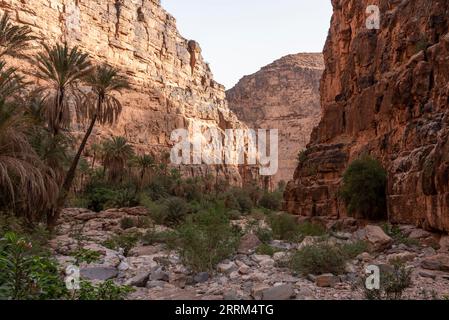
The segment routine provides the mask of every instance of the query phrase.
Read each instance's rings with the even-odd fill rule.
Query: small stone
[[[365,262],[369,262],[373,260],[372,256],[369,253],[365,252],[361,254],[356,257],[357,260]]]
[[[280,285],[270,288],[263,290],[262,295],[262,300],[288,300],[295,297],[296,295],[293,288],[290,284],[286,284],[284,285]]]
[[[196,283],[203,283],[208,281],[209,279],[209,273],[205,272],[202,272],[195,275],[194,280]]]
[[[222,263],[217,266],[217,269],[220,273],[229,274],[237,270],[237,265],[233,262],[229,262],[227,263]]]
[[[408,262],[413,261],[416,257],[417,256],[415,253],[409,252],[401,252],[403,253],[392,254],[388,255],[387,259],[389,263],[392,263],[396,261],[404,262]]]
[[[160,268],[150,274],[150,280],[153,281],[160,281],[169,282],[169,278],[170,278],[168,273],[163,271],[162,268]]]
[[[247,266],[243,266],[239,268],[238,272],[243,275],[245,275],[249,274],[250,270],[251,269]]]
[[[119,271],[125,271],[129,270],[130,267],[129,266],[125,261],[122,261],[117,268],[118,268]]]
[[[318,287],[335,287],[335,285],[339,282],[339,278],[335,276],[332,274],[324,274],[322,275],[316,276],[316,278],[315,282]]]
[[[266,290],[270,289],[270,287],[264,284],[259,284],[255,286],[254,286],[251,291],[251,296],[256,300],[261,300],[263,296],[263,292]]]
[[[411,239],[419,240],[422,239],[429,238],[431,235],[431,233],[421,229],[415,229],[407,236]]]
[[[240,276],[239,272],[235,271],[233,272],[229,275],[229,276],[231,280],[234,280],[239,278]]]

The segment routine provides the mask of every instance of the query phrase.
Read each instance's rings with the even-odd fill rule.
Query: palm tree
[[[53,171],[46,166],[44,164],[29,143],[27,134],[30,128],[30,123],[20,110],[15,106],[0,100],[0,192],[2,200],[6,202],[0,205],[1,207],[10,204],[24,211],[29,222],[33,222],[35,213],[45,210],[55,203],[58,187],[54,179]],[[22,196],[18,202],[19,196]]]
[[[44,94],[46,120],[50,130],[54,136],[58,135],[62,129],[68,128],[71,120],[71,113],[72,109],[79,110],[82,98],[82,92],[79,87],[80,82],[90,73],[92,69],[87,54],[83,53],[76,47],[70,49],[66,44],[62,45],[58,44],[52,47],[50,47],[44,44],[44,51],[38,54],[35,62],[38,70],[35,74],[37,78],[42,79],[47,84],[41,89]]]
[[[9,15],[5,12],[0,18],[0,58],[2,58],[6,55],[16,57],[21,55],[23,51],[29,48],[31,39],[32,40],[36,38],[31,34],[31,29],[26,26],[19,26],[13,25],[10,21]]]
[[[151,171],[155,166],[156,163],[154,158],[150,155],[146,154],[142,155],[140,155],[135,157],[134,161],[133,161],[135,166],[140,170],[140,181],[141,187],[143,186],[144,178],[146,173]]]
[[[112,181],[117,181],[119,177],[121,179],[123,175],[127,161],[133,157],[134,153],[133,147],[127,142],[126,138],[122,137],[114,137],[104,142],[103,148],[104,152],[103,157],[103,163],[105,167],[109,172],[109,179]]]

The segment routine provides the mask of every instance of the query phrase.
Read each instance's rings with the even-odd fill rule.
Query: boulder
[[[421,266],[423,269],[439,271],[449,272],[449,255],[443,254],[437,254],[439,255],[432,256],[423,260],[421,264]]]
[[[209,279],[209,273],[205,272],[200,272],[194,276],[194,279],[195,283],[203,283],[208,281]]]
[[[110,267],[88,267],[86,268],[81,268],[80,273],[81,277],[90,280],[97,280],[104,281],[112,279],[117,277],[118,275],[118,271],[116,268]]]
[[[162,270],[162,268],[158,268],[158,269],[150,273],[150,280],[153,281],[160,281],[169,282],[169,278],[170,278],[168,273]]]
[[[127,280],[125,284],[129,286],[139,287],[141,288],[145,287],[150,275],[150,272],[148,271],[142,271],[132,278],[128,280]]]
[[[376,252],[380,252],[390,248],[394,240],[384,232],[380,226],[369,225],[362,229],[361,229],[354,233],[353,238],[356,240],[366,241],[371,251]]]
[[[251,233],[249,233],[242,237],[242,238],[239,245],[238,252],[240,254],[250,254],[254,252],[262,243],[256,235]]]
[[[217,266],[217,269],[220,273],[229,274],[237,270],[237,265],[233,262],[231,261],[227,263],[222,263]]]

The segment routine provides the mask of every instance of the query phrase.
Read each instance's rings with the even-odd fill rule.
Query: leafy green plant
[[[343,185],[340,194],[347,206],[349,213],[358,216],[368,219],[378,220],[386,217],[386,194],[387,174],[380,162],[373,158],[366,155],[352,162],[344,174],[343,179]]]
[[[56,299],[64,297],[67,293],[64,283],[59,276],[58,270],[56,262],[41,253],[41,255],[37,255],[32,252],[32,243],[26,239],[12,232],[7,232],[0,241],[0,299],[25,300],[39,300]]]
[[[112,280],[108,280],[97,285],[93,285],[93,284],[87,281],[81,281],[80,286],[80,290],[76,294],[75,299],[84,301],[93,300],[105,300],[112,301],[125,300],[128,295],[134,291],[133,287],[126,286],[122,286],[115,284]]]
[[[303,275],[313,274],[318,275],[327,273],[331,273],[337,275],[343,273],[345,269],[346,259],[339,247],[324,243],[320,243],[314,245],[306,246],[294,254],[291,259],[290,265],[293,270]]]
[[[101,256],[101,253],[93,250],[82,248],[80,248],[71,254],[76,260],[75,264],[80,265],[81,263],[85,263],[90,264],[99,261]]]
[[[280,250],[271,246],[267,244],[263,243],[256,249],[256,253],[260,255],[266,255],[273,256],[275,253],[280,251]]]
[[[103,243],[104,246],[109,249],[114,250],[123,249],[124,251],[124,255],[127,256],[132,248],[135,247],[141,236],[139,233],[131,232],[133,233],[126,233],[115,235],[110,238],[104,242]]]
[[[185,264],[193,270],[197,272],[213,270],[217,264],[227,258],[234,253],[238,244],[239,235],[231,226],[224,210],[220,209],[201,212],[192,217],[178,229],[178,240],[177,244]]]
[[[282,213],[284,214],[278,214],[271,216],[269,220],[271,228],[273,232],[273,237],[278,240],[295,241],[299,240],[301,235],[300,236],[298,225],[293,215]]]
[[[261,199],[260,198],[259,204],[261,207],[275,211],[280,209],[282,200],[282,193],[280,192],[272,192],[274,193],[265,192]]]
[[[255,231],[255,234],[262,243],[267,244],[273,240],[273,234],[272,230],[258,226]]]
[[[172,231],[170,231],[156,232],[154,228],[150,229],[143,235],[141,240],[144,245],[153,245],[159,243],[163,243],[167,244],[169,248],[172,248],[176,242],[176,232]]]
[[[135,222],[132,218],[128,217],[123,217],[120,221],[120,225],[121,229],[125,230],[133,228],[135,226]]]
[[[359,255],[363,253],[368,251],[369,248],[367,243],[364,241],[357,241],[355,242],[347,243],[340,246],[343,255],[348,259],[353,259],[357,257]]]
[[[304,222],[299,224],[298,223],[297,229],[300,234],[305,237],[306,236],[312,236],[317,237],[324,236],[326,233],[326,228],[320,224],[308,222]]]

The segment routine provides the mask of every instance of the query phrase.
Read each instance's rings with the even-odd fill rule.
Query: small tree
[[[386,217],[386,195],[387,173],[379,161],[369,156],[364,156],[352,162],[344,174],[343,179],[343,186],[341,190],[341,196],[345,202],[349,213],[354,215],[358,215],[367,219],[382,219]]]

